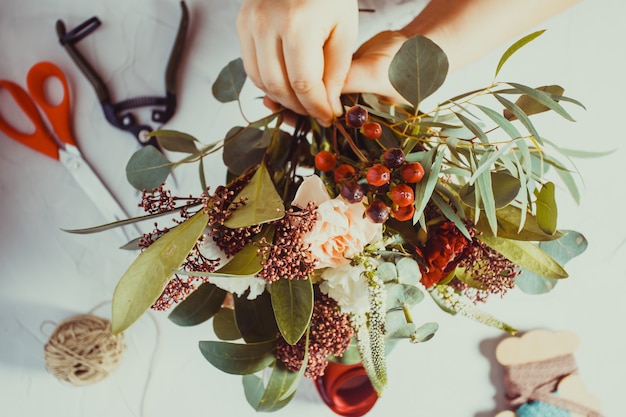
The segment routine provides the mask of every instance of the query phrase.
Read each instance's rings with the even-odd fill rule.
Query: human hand
[[[409,37],[400,31],[384,31],[377,34],[360,46],[355,54],[342,91],[344,93],[371,93],[377,95],[381,99],[390,103],[406,103],[406,101],[392,86],[388,75],[389,67],[395,54]]]
[[[244,0],[237,19],[237,27],[245,71],[254,84],[265,92],[271,102],[278,103],[298,113],[312,116],[324,125],[329,125],[333,118],[343,113],[339,97],[349,69],[358,29],[358,0]]]

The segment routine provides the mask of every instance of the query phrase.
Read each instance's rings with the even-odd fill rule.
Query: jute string
[[[577,372],[577,367],[573,355],[570,354],[531,363],[513,365],[504,367],[504,381],[506,389],[506,398],[510,407],[517,407],[529,401],[539,401],[588,417],[603,417],[600,413],[587,407],[559,396],[554,393],[560,381],[565,377]]]
[[[125,348],[123,334],[112,335],[111,324],[109,320],[90,314],[81,314],[69,318],[61,322],[55,329],[44,348],[46,368],[57,378],[77,386],[92,384],[103,379],[116,369],[120,362]]]

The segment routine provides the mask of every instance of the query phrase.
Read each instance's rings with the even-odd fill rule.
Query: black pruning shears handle
[[[140,107],[161,107],[152,110],[152,121],[162,124],[166,123],[175,113],[176,103],[177,74],[181,63],[189,22],[189,14],[185,2],[181,1],[182,14],[176,38],[171,51],[165,73],[165,96],[143,96],[127,99],[117,103],[112,102],[106,85],[98,74],[76,47],[77,43],[96,29],[101,23],[97,17],[92,17],[67,33],[64,21],[58,20],[56,24],[56,31],[60,42],[72,59],[94,88],[106,119],[109,123],[118,128],[131,133],[139,142],[142,146],[151,145],[159,149],[158,143],[154,137],[150,138],[147,134],[154,130],[149,125],[138,123],[135,117],[129,110]]]

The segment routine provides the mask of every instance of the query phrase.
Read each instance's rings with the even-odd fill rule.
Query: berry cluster
[[[419,162],[407,162],[402,148],[388,148],[383,153],[379,161],[358,164],[340,163],[336,154],[327,150],[321,150],[315,156],[315,166],[320,172],[331,173],[340,194],[345,200],[351,203],[361,202],[367,194],[370,203],[366,210],[367,216],[374,222],[383,223],[391,216],[400,221],[405,221],[411,219],[414,213],[414,184],[422,180],[425,171]],[[382,135],[382,128],[380,124],[369,120],[369,115],[366,109],[356,105],[346,110],[345,121],[347,126],[359,130],[367,139],[376,140]]]

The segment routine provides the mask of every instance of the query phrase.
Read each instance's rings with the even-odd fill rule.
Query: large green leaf
[[[521,187],[520,180],[505,172],[491,172],[490,174],[495,208],[499,209],[508,205],[513,201],[518,194]],[[464,203],[471,207],[475,207],[476,203],[475,188],[473,185],[465,184],[459,191],[459,196]]]
[[[313,288],[310,280],[300,280],[283,278],[271,284],[271,295],[272,305],[278,326],[283,337],[287,342],[292,345],[298,342],[308,327],[310,322],[313,310]]]
[[[224,300],[227,292],[208,282],[201,285],[184,300],[175,307],[169,315],[168,318],[175,323],[181,326],[191,326],[199,324],[211,318],[219,311]]]
[[[558,262],[563,265],[586,250],[588,243],[584,236],[578,232],[570,230],[563,231],[562,237],[553,241],[540,242],[540,248]],[[524,270],[516,279],[516,285],[523,291],[530,294],[539,294],[548,292],[555,287],[558,280],[544,277],[536,274],[530,271]]]
[[[162,153],[152,146],[145,146],[134,153],[129,160],[126,166],[126,173],[127,179],[132,186],[138,190],[151,190],[157,188],[165,182],[171,170],[171,164]]]
[[[276,344],[276,340],[263,341],[265,342],[241,344],[219,341],[199,341],[199,347],[202,354],[213,366],[226,373],[240,375],[246,375],[255,373],[267,367],[275,361],[274,350]]]
[[[236,324],[243,338],[247,343],[264,341],[275,338],[279,331],[276,322],[269,293],[265,291],[254,299],[249,301],[245,296],[238,297],[234,297]]]
[[[567,273],[559,263],[536,245],[530,242],[522,241],[518,241],[482,234],[475,237],[501,254],[509,260],[519,266],[545,277],[552,278],[564,278],[569,277]]]
[[[286,393],[293,391],[292,387],[299,381],[299,373],[288,370],[280,361],[277,361],[268,380],[266,388],[264,385],[262,379],[255,375],[245,375],[243,378],[243,383],[245,395],[248,402],[257,412],[268,412],[275,411],[287,405],[295,393],[285,396]]]
[[[426,37],[418,35],[406,40],[393,58],[389,68],[389,80],[398,93],[417,109],[420,103],[438,89],[443,83],[447,75],[449,66],[447,57],[441,48]]]
[[[234,311],[232,308],[221,308],[215,315],[213,319],[213,328],[216,335],[220,340],[234,340],[239,339],[242,337],[236,323]]]
[[[171,229],[157,240],[135,259],[121,278],[115,289],[112,304],[112,333],[122,332],[135,322],[158,299],[167,283],[172,276],[172,271],[179,268],[204,231],[208,220],[208,215],[204,211],[200,211],[177,227]]]
[[[530,241],[541,241],[558,239],[561,235],[560,231],[553,234],[547,234],[537,225],[537,221],[535,216],[528,214],[524,217],[522,229],[519,226],[522,221],[522,211],[518,208],[512,205],[508,205],[496,211],[498,230],[498,236],[508,239]],[[476,225],[476,228],[484,233],[490,233],[490,229],[485,219],[482,217]]]
[[[237,58],[229,63],[222,69],[212,87],[212,93],[217,100],[223,103],[239,100],[238,99],[246,79],[246,74],[243,66],[243,62],[241,58]]]
[[[500,60],[497,66],[494,77],[498,77],[497,76],[503,66],[510,57],[521,48],[545,32],[545,30],[539,30],[528,35],[524,37],[517,41],[513,44],[505,51]]]
[[[285,209],[283,202],[275,187],[271,177],[266,166],[262,163],[258,168],[251,180],[241,191],[235,198],[236,201],[244,201],[245,204],[237,208],[232,214],[223,224],[227,227],[236,229],[269,222],[283,218]]]
[[[258,253],[260,241],[264,238],[268,241],[272,240],[274,229],[273,225],[264,228],[253,240],[245,245],[230,261],[210,275],[229,276],[248,276],[255,275],[262,270],[261,258]]]

